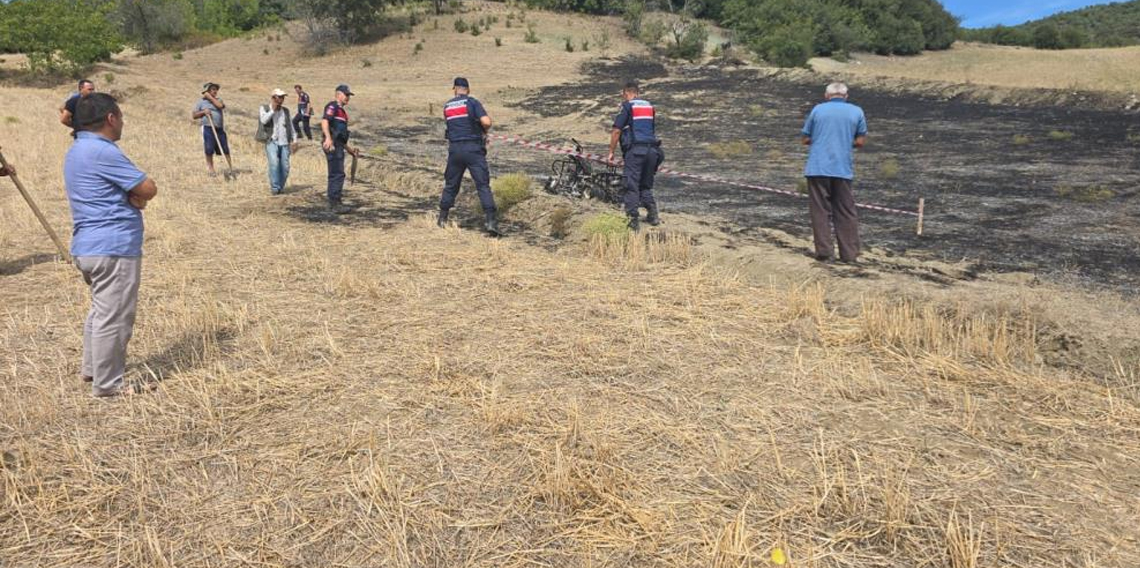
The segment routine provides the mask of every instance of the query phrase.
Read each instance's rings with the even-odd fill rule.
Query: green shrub
[[[75,73],[97,62],[107,60],[125,44],[112,12],[117,3],[88,0],[25,0],[20,2],[0,3],[0,47],[8,51],[26,53],[29,69],[34,72],[51,72],[60,71]]]
[[[502,40],[500,37],[496,37],[494,38],[496,47],[500,47],[503,45]]]
[[[895,179],[898,175],[900,171],[900,164],[895,158],[887,158],[879,164],[878,172],[881,179],[890,180]]]
[[[454,22],[453,26],[455,31],[459,33],[466,33],[469,28],[467,23],[461,18],[457,18]]]
[[[574,211],[569,207],[564,205],[560,205],[553,210],[550,215],[550,237],[561,239],[568,235],[570,231],[570,222]]]
[[[639,39],[644,43],[651,47],[655,47],[661,42],[667,31],[666,26],[662,21],[656,20],[652,20],[642,24],[640,30]]]
[[[364,58],[361,60],[361,64],[362,68],[369,68],[373,65],[372,61],[368,58]]]
[[[1019,146],[1028,145],[1032,141],[1030,137],[1026,135],[1021,134],[1017,134],[1013,136],[1012,141],[1014,145]]]
[[[372,156],[379,157],[383,157],[387,155],[389,151],[385,145],[378,145],[368,150],[368,154]]]
[[[598,237],[616,240],[628,238],[630,231],[628,227],[628,219],[623,215],[612,212],[605,212],[594,216],[589,219],[583,224],[582,229],[587,236],[592,239]]]
[[[419,42],[414,46],[413,55],[415,55],[419,53],[424,49],[423,42],[422,40]]]
[[[809,31],[790,26],[785,26],[776,29],[761,38],[755,45],[755,50],[769,63],[782,67],[805,67],[812,54],[812,39]]]
[[[668,55],[672,57],[694,61],[702,56],[704,52],[704,47],[708,39],[708,29],[705,24],[698,22],[688,22],[683,24],[683,31],[674,31],[674,43],[668,48]]]
[[[20,122],[19,118],[15,116],[9,116],[5,117],[5,122],[9,124],[16,124]]]
[[[541,41],[538,36],[535,28],[532,23],[527,25],[527,31],[524,40],[527,43],[535,44]]]
[[[492,192],[495,199],[496,205],[500,212],[504,213],[519,203],[528,199],[532,196],[532,180],[529,175],[521,173],[513,173],[500,176],[492,181]]]
[[[1074,136],[1072,132],[1055,130],[1053,130],[1048,133],[1048,138],[1052,141],[1067,141],[1071,140]]]
[[[482,34],[481,28],[477,26],[473,26],[470,30],[470,34],[473,36],[478,36]]]
[[[751,145],[745,141],[741,140],[734,140],[736,141],[720,142],[709,144],[709,150],[716,158],[721,160],[749,155],[753,153],[753,149]]]
[[[103,76],[103,82],[108,85],[110,85],[114,83],[116,76],[111,72],[106,72]]]
[[[589,40],[582,40],[580,47],[581,51],[586,52],[590,51],[589,50]]]
[[[1099,185],[1095,185],[1078,187],[1063,184],[1056,187],[1054,191],[1059,197],[1066,197],[1077,201],[1089,203],[1101,202],[1111,199],[1117,195],[1113,190]]]
[[[178,51],[180,52],[174,52],[171,57],[175,60],[182,60],[183,56],[182,52]]]
[[[571,37],[565,37],[564,39],[565,49],[568,53],[574,53],[574,48]]]
[[[766,114],[766,110],[763,106],[756,104],[749,106],[749,113],[752,118],[763,118]]]

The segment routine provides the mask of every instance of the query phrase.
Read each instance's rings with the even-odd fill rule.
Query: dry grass
[[[816,58],[810,63],[815,70],[825,73],[843,72],[856,77],[886,77],[954,84],[971,84],[1024,89],[1040,88],[1118,92],[1127,94],[1140,91],[1140,79],[1133,71],[1140,63],[1140,47],[1068,50],[1046,50],[964,43],[959,42],[949,50],[924,53],[914,57],[888,57],[865,54],[858,54],[858,63],[841,63],[828,59]]]
[[[435,228],[422,200],[438,193],[438,178],[372,167],[347,197],[385,215],[330,218],[319,213],[324,166],[318,152],[301,150],[294,159],[291,193],[271,199],[251,136],[233,136],[239,179],[229,184],[206,177],[184,149],[199,147],[199,134],[164,93],[141,93],[126,104],[126,153],[160,182],[160,196],[146,212],[148,233],[139,320],[131,347],[132,375],[161,379],[158,393],[128,401],[94,402],[76,376],[87,290],[70,267],[45,261],[52,249],[12,190],[0,193],[0,564],[18,566],[765,566],[777,548],[796,567],[1134,566],[1138,564],[1140,369],[1121,361],[1109,377],[1041,364],[1042,322],[1028,309],[939,308],[907,301],[890,291],[867,296],[856,310],[835,301],[851,282],[823,280],[792,286],[758,286],[702,259],[688,234],[659,231],[551,251],[520,238],[490,240],[473,231]],[[25,108],[28,125],[0,124],[0,136],[20,144],[4,148],[58,229],[68,225],[58,170],[68,138],[53,122],[55,99],[43,90],[3,89],[0,104]],[[117,84],[138,79],[118,70]]]

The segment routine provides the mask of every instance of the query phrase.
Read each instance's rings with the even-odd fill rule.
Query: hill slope
[[[1016,26],[1001,26],[963,31],[963,37],[969,40],[1008,45],[1034,46],[1039,48],[1056,49],[1088,47],[1120,47],[1140,44],[1140,0],[1122,2],[1092,6],[1073,11],[1060,13]]]

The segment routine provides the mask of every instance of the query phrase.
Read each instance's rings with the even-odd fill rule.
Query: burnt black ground
[[[1140,280],[1140,117],[1134,113],[1056,107],[996,105],[875,92],[852,85],[852,101],[865,109],[870,129],[869,145],[856,156],[858,201],[913,210],[920,196],[926,197],[926,234],[915,236],[915,218],[865,210],[861,212],[863,243],[887,252],[948,261],[967,261],[980,271],[1028,271],[1134,292]],[[581,82],[541,89],[520,103],[529,110],[553,116],[582,112],[596,116],[599,137],[586,143],[588,151],[604,152],[604,131],[620,101],[617,94],[621,80],[631,76],[647,82],[644,95],[655,103],[670,168],[792,190],[801,176],[806,149],[798,143],[804,116],[821,98],[824,86],[765,78],[747,69],[692,66],[671,71],[650,59],[599,60],[586,66]],[[764,226],[808,238],[806,200],[660,175],[656,190],[664,212],[679,211],[716,217],[739,233]],[[546,175],[553,156],[528,149],[499,145],[494,154],[493,169]],[[718,159],[709,149],[710,143],[745,141],[752,150],[748,155]],[[431,118],[404,134],[415,139],[439,138]],[[565,133],[544,132],[535,137],[548,142],[565,142]],[[891,158],[900,166],[897,175],[884,174],[880,165]],[[1070,140],[1051,140],[1050,131],[1071,133]],[[417,152],[392,139],[391,150]],[[1028,142],[1015,143],[1015,136],[1028,137]],[[1096,189],[1112,190],[1110,198]]]

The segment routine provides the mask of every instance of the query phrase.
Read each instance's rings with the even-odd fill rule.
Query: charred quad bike
[[[615,165],[595,165],[585,158],[573,154],[556,160],[552,164],[552,175],[547,182],[545,187],[547,191],[554,194],[586,199],[597,199],[612,203],[620,203],[622,199],[623,187],[622,175]],[[571,138],[576,154],[583,154],[582,145],[575,139]]]

